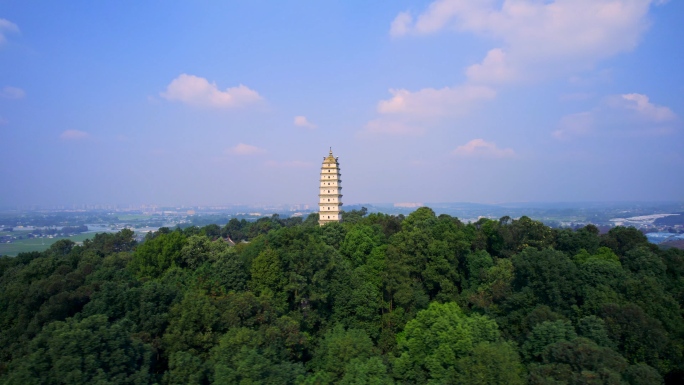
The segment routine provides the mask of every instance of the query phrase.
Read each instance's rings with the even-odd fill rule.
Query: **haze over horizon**
[[[0,145],[4,160],[0,173],[0,206],[25,205],[119,204],[202,205],[317,202],[319,165],[331,146],[341,165],[343,202],[531,202],[684,201],[684,138],[682,121],[684,101],[683,1],[654,0],[443,0],[381,4],[354,2],[211,3],[101,2],[36,3],[0,0]]]

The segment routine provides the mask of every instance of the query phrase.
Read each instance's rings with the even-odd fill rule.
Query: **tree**
[[[48,248],[47,253],[52,255],[56,257],[63,257],[67,256],[75,245],[73,241],[66,239],[60,239],[54,243]]]
[[[483,250],[468,254],[466,257],[466,264],[468,275],[467,283],[469,288],[476,288],[481,283],[486,280],[485,276],[488,269],[492,267],[494,263],[488,252]]]
[[[352,210],[348,212],[344,211],[342,213],[342,222],[352,224],[358,223],[366,215],[368,211],[366,207],[363,207],[359,210]]]
[[[292,328],[292,320],[281,318],[275,325],[254,330],[242,327],[230,329],[221,339],[219,346],[212,353],[212,361],[214,365],[214,384],[294,384],[296,380],[303,378],[304,370],[302,364],[291,360],[295,347],[304,343],[304,336],[300,335],[296,327]]]
[[[570,306],[577,303],[577,290],[579,286],[576,265],[564,253],[550,249],[540,251],[533,248],[527,248],[513,258],[513,262],[515,270],[514,288],[519,290],[525,287],[529,287],[542,304],[546,304],[556,311],[561,310],[569,311]]]
[[[522,216],[520,219],[512,221],[510,225],[500,227],[501,231],[501,236],[504,244],[502,252],[505,256],[510,256],[529,247],[534,248],[538,250],[542,250],[552,246],[555,239],[554,235],[551,229],[540,222],[533,220],[526,216]]]
[[[373,356],[367,359],[353,358],[345,367],[345,373],[343,378],[339,382],[340,385],[391,385],[395,383],[387,372],[387,368],[382,359],[377,356]]]
[[[599,346],[613,348],[615,344],[610,339],[603,320],[595,315],[591,315],[580,319],[579,319],[577,327],[580,336],[591,340]]]
[[[511,343],[503,342],[492,343],[488,342],[483,342],[474,346],[472,353],[460,359],[457,364],[458,369],[454,383],[461,385],[521,385],[525,383],[524,378],[524,367],[520,362],[518,353]]]
[[[378,227],[384,235],[386,239],[387,238],[401,230],[401,224],[405,217],[401,214],[397,216],[384,214],[380,213],[371,213],[364,218],[362,222],[364,224],[376,227]]]
[[[378,235],[374,233],[373,228],[366,226],[355,226],[354,228],[346,233],[344,241],[340,244],[340,253],[350,261],[355,268],[365,263],[372,250],[379,242]]]
[[[474,305],[487,310],[494,302],[499,302],[507,297],[511,291],[511,286],[514,276],[514,270],[512,262],[508,259],[496,259],[495,265],[489,267],[485,270],[480,270],[480,279],[482,280],[477,287],[472,288],[469,292],[465,292],[462,294],[469,294],[468,300]]]
[[[376,354],[372,341],[369,337],[363,330],[355,329],[346,330],[342,325],[337,324],[323,336],[318,347],[314,353],[312,359],[309,363],[309,367],[315,372],[325,372],[331,375],[328,377],[332,379],[336,382],[343,378],[351,367],[348,367],[352,361],[356,359],[362,362],[367,360]],[[352,366],[358,366],[357,362]]]
[[[649,316],[637,305],[630,303],[623,306],[615,304],[605,304],[600,311],[600,316],[604,319],[609,336],[615,343],[619,352],[630,362],[643,362],[661,370],[665,373],[671,369],[664,360],[667,355],[668,335],[659,321]]]
[[[108,233],[97,233],[92,240],[88,239],[83,242],[84,248],[96,251],[98,253],[103,256],[116,252],[123,252],[132,251],[136,244],[135,233],[131,230],[126,228],[114,234]]]
[[[203,359],[197,355],[187,351],[172,352],[169,358],[169,367],[164,376],[164,383],[171,385],[202,385],[209,384],[213,373],[213,369],[208,361]]]
[[[663,377],[659,374],[657,370],[650,366],[644,363],[638,363],[629,367],[624,374],[624,376],[630,385],[659,385],[663,384]]]
[[[618,256],[623,257],[627,251],[631,250],[639,246],[648,246],[649,244],[648,240],[645,235],[635,228],[633,227],[625,227],[619,226],[612,229],[601,237],[600,245],[611,248]]]
[[[208,296],[197,292],[188,292],[181,302],[171,308],[169,316],[169,325],[163,337],[164,348],[169,354],[180,351],[191,351],[195,354],[202,355],[208,354],[209,350],[216,345],[221,335],[225,330],[220,323],[220,314],[217,308]]]
[[[441,304],[434,302],[425,310],[418,312],[416,318],[408,322],[404,330],[397,338],[397,347],[399,356],[394,360],[393,367],[394,376],[406,382],[419,383],[425,383],[431,381],[437,383],[444,383],[458,375],[458,360],[471,354],[475,346],[484,342],[497,342],[500,337],[497,325],[494,321],[476,314],[467,317],[455,303],[449,303]]]
[[[336,270],[331,287],[333,293],[333,311],[332,320],[353,329],[363,329],[370,337],[377,338],[379,332],[382,304],[382,295],[381,284],[375,266],[363,265],[353,270],[342,263]]]
[[[553,384],[557,383],[578,384],[595,384],[618,385],[623,383],[621,375],[627,368],[627,361],[616,352],[608,348],[598,346],[590,340],[580,337],[570,341],[564,340],[548,346],[544,351],[541,365],[533,365],[530,375],[530,383],[535,384]]]
[[[251,276],[250,287],[258,294],[267,292],[272,294],[281,292],[285,282],[285,278],[282,268],[280,259],[277,253],[271,249],[266,249],[258,255],[256,259],[252,262],[251,269]]]
[[[221,236],[221,228],[216,224],[209,224],[201,229],[201,234],[202,234],[213,240]]]
[[[130,266],[137,276],[155,278],[160,277],[166,270],[173,266],[182,266],[182,256],[181,252],[187,241],[180,230],[171,232],[158,234],[155,238],[146,240],[135,250]]]
[[[248,272],[241,258],[234,252],[230,249],[217,256],[217,260],[214,263],[206,262],[199,267],[193,274],[196,280],[198,288],[203,289],[210,293],[216,294],[221,293],[226,293],[232,291],[242,291],[247,288]]]
[[[125,321],[109,325],[106,315],[95,315],[80,321],[69,319],[65,322],[58,321],[50,324],[31,342],[29,353],[26,357],[16,359],[12,364],[13,369],[8,379],[7,384],[86,384],[101,383],[146,384],[153,380],[150,371],[152,352],[149,346],[131,339],[128,334],[130,322]]]
[[[637,275],[654,277],[660,280],[664,280],[667,267],[662,258],[649,250],[649,248],[642,246],[640,246],[625,252],[623,259],[625,267],[626,267]]]
[[[593,225],[588,225],[575,231],[571,229],[564,229],[556,231],[556,249],[565,252],[569,255],[574,255],[583,249],[592,254],[598,249],[600,241],[598,229]]]
[[[230,238],[235,242],[239,242],[242,240],[246,239],[246,233],[245,229],[248,227],[248,223],[245,219],[239,220],[236,218],[232,218],[223,228],[221,231],[221,236],[226,236]]]
[[[571,341],[578,337],[570,321],[562,320],[552,322],[546,321],[534,327],[522,347],[522,349],[527,360],[539,360],[546,347],[552,344],[562,341]]]

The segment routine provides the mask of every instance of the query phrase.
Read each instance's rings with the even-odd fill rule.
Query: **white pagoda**
[[[341,214],[340,209],[342,205],[341,198],[341,176],[338,159],[333,156],[332,149],[330,149],[329,155],[324,158],[321,171],[319,199],[319,224],[322,225],[333,222],[340,222],[341,218]]]

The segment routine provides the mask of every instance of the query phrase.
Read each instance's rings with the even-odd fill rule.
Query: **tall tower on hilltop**
[[[340,222],[341,218],[340,207],[342,206],[341,197],[341,176],[338,159],[333,156],[332,149],[330,149],[329,155],[324,158],[321,171],[319,199],[319,224],[322,225],[333,222]]]

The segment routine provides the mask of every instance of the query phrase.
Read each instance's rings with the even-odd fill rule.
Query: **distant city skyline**
[[[140,205],[153,203],[163,206],[317,204],[320,160],[331,146],[342,167],[345,205],[366,202],[398,203],[463,202],[489,203],[520,202],[684,201],[684,124],[684,52],[677,37],[684,36],[684,2],[653,0],[470,1],[460,0],[378,3],[343,2],[307,3],[178,3],[100,2],[36,3],[8,0],[0,11],[0,146],[4,161],[0,171],[0,206]]]

